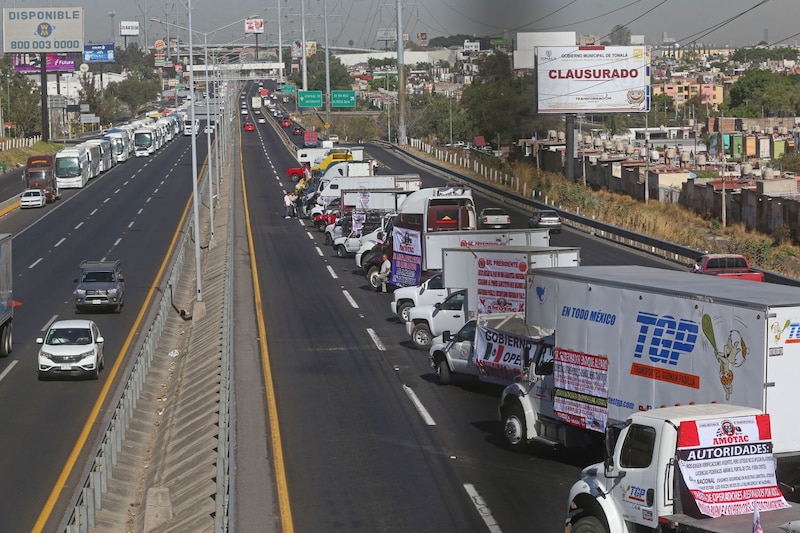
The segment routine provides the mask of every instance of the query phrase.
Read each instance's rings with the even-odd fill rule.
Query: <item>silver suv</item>
[[[86,311],[91,309],[120,311],[124,303],[124,279],[121,269],[121,261],[117,260],[107,261],[101,261],[85,260],[80,263],[80,277],[74,281],[78,284],[75,293],[75,305],[78,312]]]

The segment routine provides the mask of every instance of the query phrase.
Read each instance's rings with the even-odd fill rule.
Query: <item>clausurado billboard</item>
[[[538,113],[647,112],[650,106],[650,55],[648,46],[540,46],[536,48],[537,92]]]

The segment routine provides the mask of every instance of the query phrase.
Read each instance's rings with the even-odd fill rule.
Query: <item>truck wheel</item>
[[[524,451],[527,447],[527,433],[526,422],[523,410],[519,404],[516,402],[504,409],[504,432],[509,448],[515,451]]]
[[[412,342],[417,349],[422,350],[427,350],[431,347],[433,337],[427,323],[418,323],[413,329],[411,334]]]
[[[585,516],[576,521],[572,526],[571,531],[573,533],[608,533],[605,527],[599,519],[593,516]]]
[[[2,327],[2,331],[0,334],[0,357],[6,357],[11,354],[12,348],[12,326],[10,322]]]
[[[375,291],[379,291],[382,285],[379,276],[380,272],[378,266],[372,266],[369,270],[366,277],[370,288]]]
[[[342,245],[337,245],[335,249],[336,256],[342,258],[346,256],[346,250],[344,246]]]
[[[436,360],[436,368],[435,368],[438,379],[438,385],[449,385],[451,380],[451,375],[449,367],[445,358],[440,356]]]
[[[325,234],[324,243],[327,245],[332,245],[333,243],[331,235],[328,233]]]
[[[409,322],[409,317],[410,311],[413,307],[413,302],[403,302],[398,306],[397,311],[397,315],[400,320],[404,323]]]

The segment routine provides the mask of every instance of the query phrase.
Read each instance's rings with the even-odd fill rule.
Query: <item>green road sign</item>
[[[322,91],[299,91],[298,96],[299,94],[298,105],[300,107],[322,107],[323,104]]]
[[[331,93],[331,107],[356,107],[356,102],[355,91],[351,90],[332,90]]]
[[[282,93],[293,94],[295,93],[295,84],[284,84],[281,90]]]

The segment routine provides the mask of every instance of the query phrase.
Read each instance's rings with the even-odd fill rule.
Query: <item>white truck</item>
[[[419,190],[421,186],[421,177],[415,174],[399,175],[345,176],[331,178],[327,181],[320,181],[318,192],[317,203],[326,206],[334,199],[341,199],[342,191],[360,190],[365,192],[384,189],[397,189],[409,192]]]
[[[454,291],[445,287],[443,281],[443,274],[438,272],[424,282],[417,286],[403,287],[397,288],[393,293],[393,300],[390,305],[393,314],[396,314],[400,321],[404,323],[408,322],[410,310],[415,307],[426,306],[432,306],[442,301]]]
[[[12,262],[12,234],[0,234],[0,357],[7,357],[12,352],[13,346],[13,331],[12,327],[14,306],[13,294],[12,287],[13,283]]]
[[[580,252],[579,248],[557,247],[526,247],[505,246],[501,247],[459,248],[442,250],[443,280],[444,286],[456,290],[440,303],[432,306],[415,307],[408,311],[408,322],[404,325],[416,349],[429,350],[434,338],[447,331],[456,332],[469,320],[483,314],[500,313],[524,313],[525,309],[529,283],[535,269],[554,267],[577,267],[580,263]]]
[[[624,421],[634,412],[666,406],[707,403],[744,405],[769,413],[773,422],[774,450],[778,459],[779,479],[790,480],[800,459],[800,428],[794,408],[800,364],[800,288],[768,283],[753,283],[662,269],[634,266],[593,266],[589,267],[538,269],[527,296],[526,321],[530,324],[554,330],[554,336],[539,343],[530,353],[526,379],[508,386],[502,393],[499,409],[506,439],[511,449],[521,449],[531,442],[577,448],[612,425]]]
[[[262,105],[262,100],[261,96],[257,95],[251,97],[251,107],[254,111],[258,109],[261,109]]]
[[[573,485],[569,493],[565,531],[573,533],[631,533],[640,531],[714,533],[741,531],[785,532],[800,531],[800,510],[783,499],[774,474],[771,435],[778,428],[758,409],[719,403],[666,407],[631,413],[622,428],[611,428],[606,433],[605,461],[582,469],[580,480]]]

